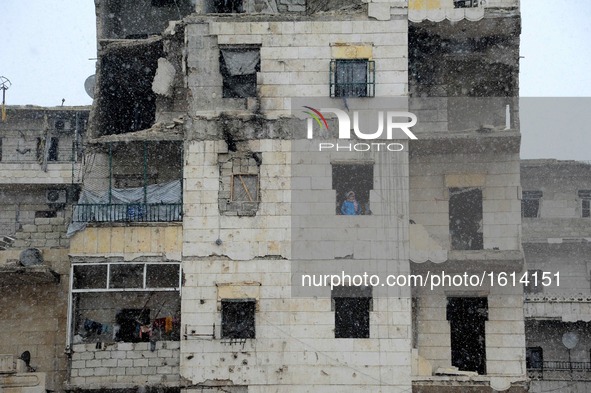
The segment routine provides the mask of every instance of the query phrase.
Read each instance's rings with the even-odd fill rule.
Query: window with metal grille
[[[344,60],[337,59],[330,62],[330,97],[375,97],[375,62],[365,59]]]
[[[538,218],[539,214],[540,201],[543,195],[542,191],[523,191],[522,196],[521,208],[522,212],[522,217],[527,218]]]
[[[221,334],[222,338],[237,339],[255,338],[255,319],[256,301],[253,299],[223,299],[221,302],[222,324],[221,329]]]
[[[581,200],[581,217],[586,218],[587,218],[591,217],[591,190],[580,190],[578,193],[579,197]]]

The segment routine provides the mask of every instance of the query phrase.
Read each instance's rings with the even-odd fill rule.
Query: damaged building
[[[2,318],[0,325],[4,336],[0,348],[0,390],[43,393],[48,390],[61,390],[66,377],[68,364],[62,349],[66,330],[66,310],[69,275],[69,240],[66,236],[67,223],[71,220],[71,204],[77,199],[82,179],[82,151],[90,107],[64,107],[48,108],[7,106],[6,119],[0,123],[0,287],[3,293],[0,303]]]
[[[591,350],[590,323],[590,278],[589,255],[591,182],[591,164],[584,162],[548,160],[524,160],[521,165],[522,191],[522,209],[523,247],[531,279],[525,286],[524,314],[525,318],[528,373],[531,379],[531,392],[553,391],[586,392],[591,388],[591,374],[590,359]]]
[[[68,296],[61,306],[65,355],[59,357],[64,382],[54,390],[81,391],[251,392],[284,391],[491,392],[495,391],[524,392],[528,387],[522,286],[483,285],[476,288],[443,285],[436,288],[401,286],[386,289],[341,284],[331,288],[304,288],[298,278],[304,274],[346,271],[415,275],[467,273],[477,275],[522,272],[525,266],[521,245],[518,83],[520,15],[518,0],[461,1],[449,0],[366,0],[347,3],[331,0],[120,0],[96,0],[98,53],[95,99],[89,121],[80,176],[82,187],[68,218],[68,260],[63,262],[61,284]],[[341,111],[392,108],[417,115],[416,141],[400,133],[376,139],[396,151],[349,149],[318,151],[318,143],[340,146],[334,131],[342,120],[317,107]],[[355,195],[354,216],[342,207],[352,190]]]

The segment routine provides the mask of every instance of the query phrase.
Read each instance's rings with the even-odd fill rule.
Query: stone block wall
[[[102,387],[131,387],[141,385],[155,385],[178,386],[180,381],[179,370],[180,343],[171,341],[160,341],[155,343],[154,351],[151,350],[151,343],[125,343],[105,344],[97,349],[97,344],[76,344],[72,346],[71,369],[69,384],[71,388],[89,388],[96,389]]]
[[[483,204],[483,225],[484,249],[520,250],[521,206],[519,196],[520,185],[518,156],[514,154],[452,154],[412,157],[410,165],[410,219],[425,227],[431,237],[445,249],[450,248],[449,221],[449,202],[448,187],[477,186],[482,188]]]
[[[26,224],[21,226],[21,229],[14,234],[15,240],[13,246],[17,248],[46,248],[69,247],[69,240],[66,236],[67,226],[69,220],[63,217],[55,217],[53,218],[35,218],[33,224]]]

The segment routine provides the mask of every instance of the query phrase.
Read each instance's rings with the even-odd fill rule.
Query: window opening
[[[58,161],[59,151],[59,139],[56,137],[51,137],[50,139],[50,143],[48,151],[48,161]]]
[[[526,369],[541,369],[543,365],[543,349],[540,347],[526,347]]]
[[[222,323],[222,329],[221,334],[222,338],[237,339],[255,338],[255,317],[256,301],[251,299],[224,299],[221,301]]]
[[[367,287],[338,287],[333,289],[331,294],[333,307],[335,314],[335,338],[370,338],[370,315],[372,300],[371,288]]]
[[[447,319],[450,323],[451,341],[451,349],[452,365],[463,371],[474,371],[481,375],[486,373],[485,321],[488,321],[488,305],[487,298],[479,297],[449,297],[447,307]]]
[[[580,190],[578,193],[579,197],[581,200],[581,217],[583,218],[587,218],[591,217],[591,190]]]
[[[375,62],[364,59],[358,59],[350,60],[332,60],[330,64],[330,92],[331,97],[373,97],[375,94]]]
[[[254,49],[238,48],[230,48],[220,50],[220,69],[223,79],[223,87],[222,96],[225,98],[244,98],[257,96],[257,74],[260,70],[260,52],[258,48]]]
[[[543,193],[540,191],[523,191],[522,196],[521,207],[522,213],[522,217],[527,218],[537,218],[539,215],[540,200],[541,200]]]
[[[373,164],[332,164],[332,187],[336,192],[336,215],[371,215],[370,202],[370,192],[373,188]]]
[[[478,188],[449,188],[449,227],[451,239],[451,246],[453,250],[478,250],[483,249],[483,231],[482,194],[482,190]]]
[[[527,284],[524,284],[524,293],[531,293],[529,294],[538,293],[542,293],[543,289],[542,280],[543,274],[542,270],[527,270]]]

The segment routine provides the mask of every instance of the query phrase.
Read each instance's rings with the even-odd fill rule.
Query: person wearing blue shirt
[[[356,200],[354,191],[349,191],[346,195],[346,200],[342,203],[341,208],[341,215],[357,215],[361,214],[361,209],[359,204]]]

